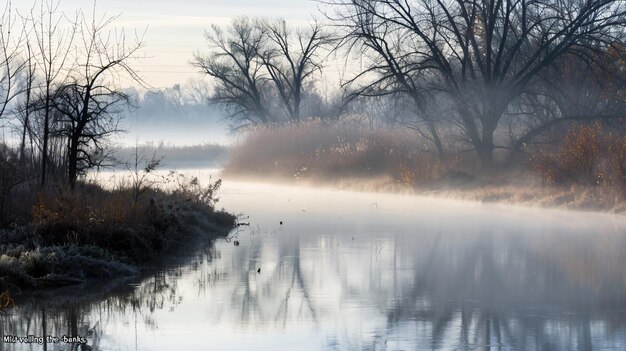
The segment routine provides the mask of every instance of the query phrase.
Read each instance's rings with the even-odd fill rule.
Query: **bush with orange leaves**
[[[613,157],[612,158],[615,165],[616,174],[615,178],[615,182],[619,185],[622,191],[626,194],[626,134],[620,138],[622,139],[617,139],[616,142],[612,143],[608,150]]]
[[[549,183],[566,185],[577,184],[597,186],[617,186],[626,191],[626,136],[617,136],[604,130],[601,124],[598,122],[591,125],[576,125],[572,126],[558,147],[545,147],[533,152],[531,158],[534,169],[545,181]]]

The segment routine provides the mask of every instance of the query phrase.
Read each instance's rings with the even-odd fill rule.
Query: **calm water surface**
[[[144,278],[115,286],[83,286],[21,299],[19,307],[0,317],[3,335],[43,335],[60,336],[74,331],[87,338],[92,350],[530,350],[626,350],[626,219],[615,216],[477,204],[415,197],[224,181],[220,205],[243,214],[242,221],[251,223],[227,239],[204,244]],[[0,350],[43,350],[43,344],[3,344]],[[47,350],[83,350],[63,344],[47,344]]]

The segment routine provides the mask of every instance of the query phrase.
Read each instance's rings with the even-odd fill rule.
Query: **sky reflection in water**
[[[93,350],[159,350],[192,349],[235,350],[396,350],[435,349],[554,350],[626,349],[626,219],[605,215],[488,205],[396,195],[362,193],[225,181],[220,205],[247,215],[251,225],[234,234],[241,246],[233,246],[233,239],[198,245],[198,250],[139,281],[119,286],[103,294],[104,287],[82,287],[82,291],[26,298],[12,314],[1,316],[3,335],[42,335],[42,318],[45,314],[47,334],[60,336],[73,330],[88,337]],[[3,345],[0,350],[42,350],[42,345]],[[48,345],[49,350],[68,350],[67,345]]]

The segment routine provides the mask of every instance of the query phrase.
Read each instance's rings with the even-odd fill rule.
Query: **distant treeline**
[[[157,144],[153,143],[148,143],[135,146],[118,148],[114,151],[113,156],[116,160],[116,167],[121,168],[132,165],[138,152],[145,158],[160,159],[160,166],[166,168],[189,168],[212,167],[220,167],[227,161],[229,152],[228,147],[216,144],[180,145],[170,145],[162,143]]]

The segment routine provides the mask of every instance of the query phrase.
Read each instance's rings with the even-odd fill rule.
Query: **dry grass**
[[[220,223],[233,221],[232,216],[214,210],[215,195],[219,187],[220,181],[203,187],[193,178],[176,177],[180,181],[172,189],[167,191],[156,188],[149,189],[138,198],[129,186],[122,184],[111,190],[106,190],[96,184],[82,183],[73,191],[64,187],[45,193],[40,193],[37,203],[32,207],[32,227],[38,245],[48,246],[55,245],[92,245],[109,251],[132,260],[138,260],[157,252],[164,252],[177,245],[186,235],[185,223],[197,215],[204,216],[210,222]]]
[[[557,147],[546,147],[527,151],[531,158],[518,167],[482,172],[473,154],[462,153],[442,161],[419,142],[420,137],[409,130],[367,130],[349,121],[332,124],[309,120],[305,123],[274,127],[264,127],[251,131],[231,152],[231,158],[224,171],[226,175],[270,179],[289,179],[301,183],[336,187],[362,191],[405,192],[477,201],[612,212],[626,214],[626,138],[604,132],[601,126],[574,126]]]
[[[601,186],[595,187],[579,185],[566,186],[518,185],[509,184],[500,186],[484,185],[470,189],[459,190],[452,189],[422,192],[421,193],[435,196],[489,203],[501,203],[514,205],[533,206],[548,208],[560,208],[576,210],[607,212],[626,215],[626,201],[619,188],[607,186]]]
[[[30,288],[72,284],[89,279],[108,279],[120,276],[137,274],[143,263],[161,258],[165,254],[173,252],[200,235],[218,236],[227,234],[234,224],[235,217],[222,211],[215,211],[220,181],[205,185],[199,184],[197,179],[173,173],[171,183],[164,191],[157,186],[148,188],[139,197],[127,182],[108,190],[94,183],[80,183],[72,190],[65,186],[50,186],[43,192],[36,186],[25,185],[12,194],[11,213],[21,214],[21,218],[0,229],[0,291],[10,286]],[[28,213],[23,208],[31,208]]]
[[[276,177],[302,179],[372,178],[389,178],[395,183],[414,186],[431,182],[455,167],[461,167],[457,159],[451,159],[443,163],[422,143],[416,133],[406,129],[397,130],[381,129],[370,131],[362,128],[359,123],[347,120],[336,123],[328,123],[316,120],[312,120],[303,123],[283,125],[275,127],[261,127],[249,132],[240,144],[233,147],[230,159],[223,172],[229,175],[241,175],[271,178]]]

